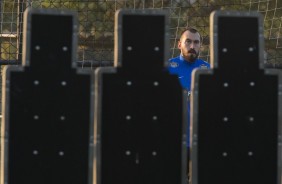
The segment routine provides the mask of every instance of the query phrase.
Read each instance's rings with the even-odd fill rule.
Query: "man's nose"
[[[190,44],[190,48],[194,49],[195,44],[193,42]]]

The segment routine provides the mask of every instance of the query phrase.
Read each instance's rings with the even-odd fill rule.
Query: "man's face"
[[[179,42],[178,43],[178,47],[181,51],[181,54],[184,58],[186,60],[190,62],[191,62],[195,61],[198,57],[199,56],[200,44],[200,37],[199,33],[191,33],[192,32],[188,31],[189,30],[185,31],[181,37]]]

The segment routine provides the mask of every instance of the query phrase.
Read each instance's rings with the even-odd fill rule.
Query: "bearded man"
[[[205,69],[210,68],[210,64],[203,60],[198,58],[200,50],[201,44],[201,37],[199,32],[194,28],[188,26],[181,34],[180,38],[178,42],[178,47],[180,50],[180,56],[173,58],[169,60],[169,67],[168,69],[170,74],[174,74],[178,76],[181,86],[187,91],[188,113],[188,118],[186,134],[187,158],[188,164],[187,162],[187,167],[188,179],[189,177],[189,173],[190,151],[190,105],[191,75],[193,70],[199,68]]]

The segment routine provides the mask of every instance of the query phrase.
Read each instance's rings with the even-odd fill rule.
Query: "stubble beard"
[[[185,60],[189,62],[193,62],[198,58],[199,54],[199,52],[197,52],[193,49],[189,49],[191,50],[187,50],[189,51],[184,55],[183,56]]]

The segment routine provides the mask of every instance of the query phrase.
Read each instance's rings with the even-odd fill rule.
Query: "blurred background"
[[[268,66],[279,67],[282,65],[282,0],[33,0],[0,0],[0,41],[1,45],[0,62],[1,65],[14,64],[21,64],[22,46],[23,18],[23,13],[27,7],[36,8],[70,9],[78,12],[79,20],[79,32],[77,56],[77,61],[83,67],[87,67],[108,66],[113,64],[114,36],[114,23],[116,10],[123,8],[138,9],[165,9],[169,11],[170,23],[170,52],[171,58],[179,54],[177,47],[177,40],[182,29],[189,25],[195,27],[200,31],[203,41],[201,52],[201,58],[209,62],[210,61],[209,44],[209,19],[210,13],[214,10],[234,10],[257,11],[263,15],[264,23],[265,49],[265,62]]]

